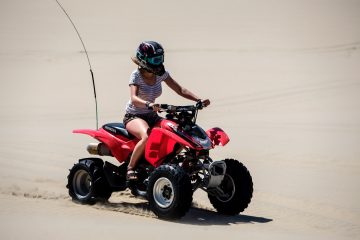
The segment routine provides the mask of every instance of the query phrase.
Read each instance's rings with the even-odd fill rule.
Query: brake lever
[[[200,110],[204,108],[204,104],[203,104],[202,100],[198,100],[196,103],[196,108]]]

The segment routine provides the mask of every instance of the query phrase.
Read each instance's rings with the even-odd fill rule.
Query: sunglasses
[[[143,58],[145,59],[144,60],[150,64],[155,65],[161,65],[164,61],[164,55],[162,55],[151,57],[145,57],[145,58],[144,57],[141,53],[137,52],[137,55],[139,59]]]

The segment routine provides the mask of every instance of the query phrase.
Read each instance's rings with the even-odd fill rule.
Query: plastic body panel
[[[117,135],[113,135],[101,128],[98,130],[82,129],[74,130],[73,133],[77,133],[89,135],[94,138],[103,143],[109,148],[113,156],[120,162],[122,162],[128,159],[129,155],[133,150],[136,144],[139,140],[137,139],[129,140],[124,137],[125,136]]]
[[[201,150],[204,148],[200,144],[193,142],[191,136],[181,136],[182,131],[178,128],[178,124],[173,121],[164,119],[160,122],[151,130],[145,150],[145,158],[149,163],[155,167],[157,167],[162,164],[166,157],[173,153],[176,145],[180,147],[186,147],[197,150]],[[138,139],[129,139],[123,135],[119,134],[116,135],[109,132],[102,128],[98,129],[100,130],[80,129],[74,130],[73,133],[85,134],[90,136],[105,144],[110,150],[112,154],[120,163],[126,161],[129,157],[138,141]],[[212,147],[219,146],[225,146],[229,141],[228,135],[220,128],[212,128],[206,131],[206,133],[211,141]]]
[[[189,142],[185,140],[173,132],[177,125],[177,124],[169,120],[162,120],[160,126],[153,128],[149,137],[147,145],[145,151],[145,157],[149,163],[156,167],[158,167],[162,162],[169,154],[173,153],[175,145],[179,144],[182,146],[186,146],[190,148],[194,148],[194,146]]]
[[[215,127],[216,128],[212,128],[206,131],[207,134],[211,140],[214,147],[217,146],[225,146],[230,140],[228,136],[221,128]]]

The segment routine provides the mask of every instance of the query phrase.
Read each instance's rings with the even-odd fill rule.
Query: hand
[[[206,100],[202,100],[202,103],[204,107],[206,107],[210,105],[210,100],[208,99],[204,99]]]
[[[196,107],[199,109],[203,109],[203,108],[208,106],[210,104],[210,100],[209,99],[203,100],[199,99],[196,104]]]
[[[158,112],[160,109],[160,105],[155,103],[151,103],[150,102],[149,107],[153,109],[153,111]]]

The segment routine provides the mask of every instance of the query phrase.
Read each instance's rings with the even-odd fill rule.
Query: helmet
[[[165,73],[165,69],[163,64],[164,60],[164,50],[162,46],[158,43],[154,41],[145,41],[140,44],[136,51],[136,57],[132,58],[132,59],[136,64],[145,69],[148,71],[160,76],[164,74]]]

